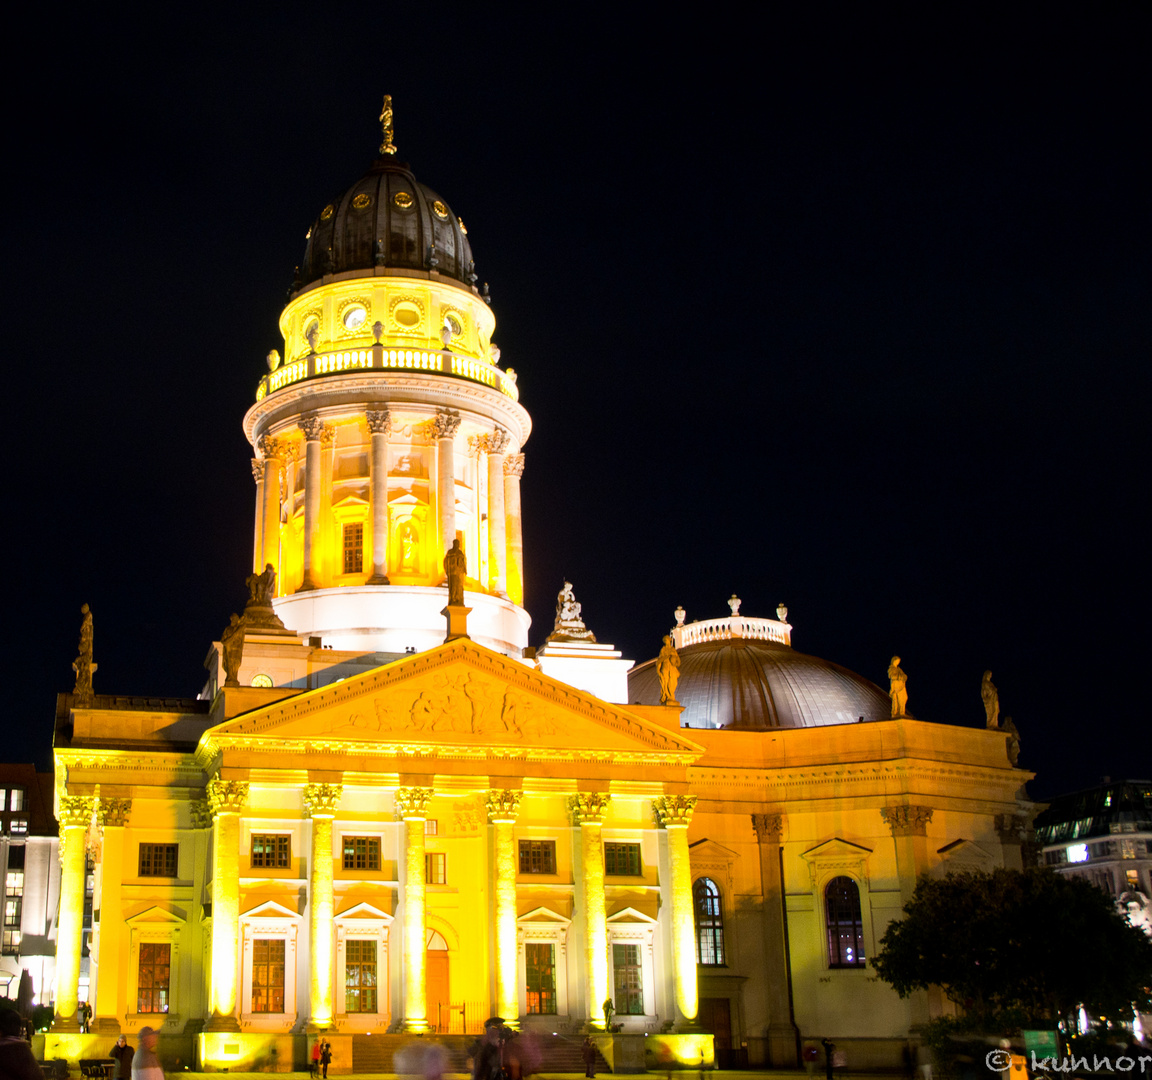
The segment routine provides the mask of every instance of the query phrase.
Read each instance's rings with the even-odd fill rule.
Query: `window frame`
[[[537,876],[553,876],[557,875],[556,843],[555,839],[541,839],[523,838],[518,841],[518,874]],[[533,867],[536,855],[546,854],[548,861],[547,867]]]
[[[830,969],[845,970],[866,968],[867,964],[862,898],[859,882],[847,874],[839,874],[828,879],[823,885],[822,894],[824,907],[827,963]],[[844,955],[853,948],[844,944],[845,926],[850,928],[850,933],[855,939],[855,960],[845,960]],[[831,895],[834,887],[842,889],[842,895],[836,899]],[[852,888],[850,892],[838,883],[845,883]],[[834,913],[833,906],[834,901],[839,907]],[[850,919],[843,918],[846,911]]]
[[[380,836],[360,834],[342,834],[341,839],[341,870],[346,871],[357,871],[375,873],[380,871],[382,866],[382,845]],[[354,846],[362,842],[365,848],[364,860],[366,865],[356,865],[357,853]],[[349,863],[349,852],[347,848],[348,843],[353,843],[352,864]]]
[[[612,841],[604,841],[604,871],[606,876],[617,876],[638,877],[643,876],[642,844],[638,841]],[[619,863],[621,855],[628,854],[624,861],[627,868],[621,869]],[[613,865],[609,867],[610,853]]]
[[[250,865],[252,869],[291,869],[292,863],[291,841],[292,833],[276,833],[252,832],[250,836]],[[259,859],[264,860],[268,859],[272,861],[258,861],[257,841],[272,842],[272,852],[260,852]]]
[[[558,1015],[557,958],[557,946],[554,940],[523,942],[524,954],[524,990],[526,1009],[526,1015],[553,1016]],[[529,959],[534,953],[547,949],[549,961],[546,967],[530,964]],[[548,972],[551,983],[550,987],[539,986],[533,990],[533,973]],[[545,996],[549,997],[551,1008],[539,1007],[534,1008],[534,994],[537,999],[535,1004],[543,1006]]]
[[[709,876],[703,875],[694,881],[692,887],[693,899],[694,931],[697,965],[709,967],[727,967],[724,926],[723,894],[715,880]],[[714,959],[704,959],[705,951],[702,947],[707,937],[710,942],[709,953]],[[701,910],[714,902],[715,911]],[[705,904],[700,903],[703,895]]]
[[[425,851],[425,885],[447,885],[446,858],[446,852]]]
[[[613,998],[616,1014],[620,1016],[645,1016],[644,968],[643,946],[637,942],[625,941],[613,941],[611,945]],[[621,988],[621,975],[635,972],[635,985]],[[620,953],[628,954],[622,964],[619,959]],[[630,1007],[621,1007],[622,993],[624,997],[624,1003]]]
[[[251,1014],[263,1016],[285,1014],[286,986],[288,975],[287,964],[288,948],[284,937],[263,935],[252,937],[252,960],[249,987]],[[271,955],[274,945],[279,947],[279,963],[281,975],[278,987],[269,978],[262,986],[258,981],[257,969],[263,967],[269,974],[277,962]],[[277,989],[279,993],[279,1008],[271,1007],[265,1008],[257,1007],[256,998],[258,989],[264,990],[268,995],[269,1005],[276,1005],[274,994]],[[261,960],[259,954],[262,944],[270,954]]]
[[[342,574],[346,576],[356,575],[364,573],[364,546],[365,524],[361,519],[342,523],[341,532],[341,560]],[[350,556],[353,556],[352,561],[355,565],[350,565]],[[351,535],[353,542],[349,543]]]
[[[175,879],[179,877],[179,843],[164,843],[140,842],[138,853],[138,877]]]
[[[172,943],[168,941],[142,941],[137,954],[136,973],[136,1016],[166,1016],[171,1010],[171,999],[173,954]],[[144,1007],[143,997],[147,994],[152,995],[163,994],[163,1008]],[[146,968],[154,973],[149,985],[145,988],[143,976]],[[155,973],[160,970],[166,971],[166,978],[162,984],[157,981]],[[149,1005],[158,1004],[158,999],[154,999]],[[164,954],[162,963],[160,955],[161,950]],[[151,962],[146,964],[146,958],[150,958]]]

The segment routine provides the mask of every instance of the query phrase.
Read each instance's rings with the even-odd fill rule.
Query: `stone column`
[[[388,441],[391,428],[391,415],[388,409],[367,411],[366,415],[367,425],[371,434],[371,470],[372,550],[372,573],[366,583],[372,585],[387,585],[387,555],[389,539],[387,494],[388,490]]]
[[[213,818],[212,912],[211,968],[210,979],[210,1017],[205,1027],[206,1031],[239,1031],[237,1016],[238,993],[239,863],[239,816],[247,800],[248,782],[223,780],[218,776],[209,782],[206,793]]]
[[[418,787],[400,787],[396,795],[396,813],[404,820],[405,852],[403,956],[404,978],[403,1027],[407,1032],[422,1033],[430,1029],[426,1013],[426,986],[425,975],[427,942],[426,927],[425,838],[424,832],[427,806],[434,789]]]
[[[260,517],[262,536],[260,543],[261,554],[254,569],[259,574],[269,562],[280,573],[280,559],[281,473],[290,450],[286,441],[264,436],[261,442],[264,469],[262,493],[263,501]],[[278,593],[282,589],[278,579]]]
[[[325,426],[317,416],[313,415],[300,420],[300,428],[304,433],[306,442],[305,455],[305,489],[303,551],[303,579],[298,591],[307,591],[318,587],[318,550],[321,485],[321,452]]]
[[[799,1068],[797,1049],[799,1035],[793,1019],[790,993],[786,933],[786,910],[780,858],[783,818],[782,814],[752,814],[752,822],[759,846],[759,854],[768,1014],[767,1032],[769,1063],[774,1068]]]
[[[926,827],[933,817],[933,808],[915,805],[894,804],[881,808],[881,816],[893,833],[902,905],[911,901],[919,875],[928,869],[927,856]],[[931,1018],[933,999],[940,1000],[940,991],[914,991],[909,996],[909,1013],[913,1026],[923,1025]]]
[[[514,829],[522,794],[519,790],[493,789],[488,792],[488,819],[493,828],[495,917],[495,955],[496,991],[495,1012],[506,1019],[511,1026],[518,1026],[519,1011],[517,945],[517,864]]]
[[[437,487],[439,530],[439,550],[432,562],[436,575],[440,573],[442,561],[446,552],[451,548],[456,535],[454,445],[454,441],[462,420],[458,413],[444,410],[438,413],[433,422],[433,429],[438,448],[437,463]]]
[[[524,453],[506,455],[504,462],[504,490],[507,558],[506,589],[509,599],[517,605],[524,605],[524,578],[522,524],[520,482],[524,467]]]
[[[584,907],[585,983],[589,1024],[595,1028],[604,1029],[602,1004],[611,994],[609,983],[602,833],[603,816],[611,797],[606,793],[580,793],[570,797],[569,804],[574,824],[579,826],[581,838],[581,874]]]
[[[310,783],[304,789],[303,801],[304,811],[312,820],[309,874],[310,990],[309,1031],[323,1031],[331,1029],[333,1014],[333,938],[334,924],[333,841],[333,822],[342,792],[342,784]]]
[[[59,801],[59,850],[61,869],[59,915],[57,925],[55,1014],[51,1030],[78,1032],[80,1028],[77,1016],[83,930],[86,866],[86,838],[94,808],[94,799],[90,797],[61,795]]]
[[[507,595],[507,560],[504,477],[505,450],[509,441],[508,433],[498,428],[485,437],[488,465],[488,589],[498,595]]]
[[[101,855],[101,887],[98,905],[103,911],[116,912],[121,908],[124,829],[128,823],[132,805],[130,799],[107,799],[101,798],[95,811],[102,830]],[[124,925],[120,919],[109,918],[101,921],[96,996],[93,1006],[92,1031],[115,1035],[121,1031],[117,1013],[118,976],[121,972],[120,947]]]
[[[259,573],[263,570],[262,557],[263,536],[262,517],[264,510],[264,500],[263,495],[264,483],[265,461],[258,457],[251,459],[252,475],[256,485],[255,516],[253,538],[253,573]]]
[[[690,795],[669,795],[653,799],[653,807],[659,824],[666,830],[669,854],[672,898],[671,928],[672,936],[675,1002],[679,1021],[691,1025],[696,1019],[698,1008],[695,929],[690,858],[686,833],[698,798]]]

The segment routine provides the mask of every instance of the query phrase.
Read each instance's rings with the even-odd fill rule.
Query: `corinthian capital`
[[[314,414],[302,418],[299,422],[299,426],[305,437],[306,441],[321,441],[325,431],[325,426],[318,416]]]
[[[306,815],[310,817],[334,817],[342,794],[342,784],[310,783],[304,788],[303,797],[303,804]]]
[[[525,458],[524,453],[508,454],[504,461],[504,474],[507,476],[521,477],[523,475]]]
[[[421,787],[402,787],[397,789],[395,798],[396,814],[404,820],[419,820],[425,818],[427,811],[427,805],[434,793],[434,789]]]
[[[128,824],[133,800],[127,799],[108,799],[102,798],[97,808],[98,819],[102,827],[123,827]]]
[[[261,458],[253,458],[251,461],[251,468],[254,481],[258,484],[264,480],[265,476],[265,461]]]
[[[488,820],[490,824],[515,822],[518,814],[523,791],[507,789],[493,789],[488,792],[487,803]]]
[[[61,795],[59,801],[59,807],[57,818],[61,829],[80,827],[87,827],[91,820],[95,804],[94,798],[86,796],[77,796]]]
[[[672,795],[658,797],[652,800],[654,813],[660,825],[666,829],[670,828],[687,827],[691,820],[697,800],[697,796],[691,795]]]
[[[574,824],[578,825],[589,824],[600,824],[611,798],[609,793],[579,793],[569,797],[569,810]]]
[[[932,820],[933,809],[929,807],[910,805],[895,804],[881,808],[880,812],[883,819],[890,828],[894,836],[926,836],[926,826]]]
[[[512,438],[504,429],[497,428],[493,431],[482,435],[475,436],[469,440],[470,447],[477,452],[484,452],[490,454],[502,454],[510,443]]]
[[[391,431],[392,423],[390,410],[384,409],[382,410],[370,410],[366,412],[366,421],[369,431],[373,434],[380,434],[387,435]]]
[[[783,814],[752,814],[752,823],[759,844],[780,843],[783,827]]]
[[[461,424],[461,418],[458,412],[447,410],[440,410],[432,422],[432,433],[435,439],[450,439],[454,438]]]
[[[215,817],[225,814],[240,814],[247,800],[249,784],[243,781],[226,781],[217,776],[212,779],[207,786],[206,793],[211,813]]]
[[[274,437],[266,434],[259,441],[259,449],[265,459],[284,459],[290,454],[290,444],[288,440]]]

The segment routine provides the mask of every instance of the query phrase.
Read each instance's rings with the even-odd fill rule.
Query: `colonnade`
[[[523,549],[520,486],[524,465],[524,453],[507,453],[512,438],[500,427],[469,440],[470,449],[487,457],[487,503],[483,515],[487,523],[487,580],[482,583],[488,591],[523,604]],[[252,571],[259,572],[270,562],[279,574],[281,566],[281,505],[287,498],[287,473],[299,456],[299,445],[283,435],[261,437],[258,457],[252,459],[252,473],[257,487]],[[393,420],[390,408],[368,409],[364,415],[370,438],[370,513],[372,544],[368,585],[389,585],[389,552],[388,481]],[[297,422],[303,437],[304,499],[302,592],[320,587],[319,544],[323,481],[322,452],[334,445],[335,428],[312,413]],[[434,541],[440,556],[451,547],[457,531],[455,490],[456,444],[462,421],[459,413],[446,409],[438,411],[428,424],[428,437],[436,447],[436,516]]]
[[[207,785],[206,801],[212,832],[210,952],[206,1031],[239,1031],[240,819],[248,799],[249,783],[216,778]],[[303,792],[304,815],[311,820],[309,872],[310,1031],[331,1030],[334,1016],[334,869],[333,826],[344,787],[338,783],[308,783]],[[395,790],[396,813],[403,823],[402,1025],[414,1034],[430,1030],[425,1000],[426,935],[425,822],[433,788],[405,786]],[[569,795],[568,811],[580,834],[577,858],[585,951],[583,973],[589,1021],[600,1026],[599,1003],[611,996],[602,825],[612,797],[604,791]],[[493,846],[495,1012],[510,1019],[519,1016],[516,823],[523,793],[499,787],[488,792],[487,811]],[[62,796],[60,814],[62,861],[55,1030],[76,1030],[85,879],[85,842],[97,803],[93,798]],[[672,958],[677,1021],[692,1022],[697,1012],[696,957],[687,831],[697,797],[674,794],[653,799],[655,819],[667,834],[670,875]],[[117,828],[113,841],[119,853],[128,805],[121,800],[102,818],[105,828]],[[102,987],[98,1015],[115,1015],[115,986]]]

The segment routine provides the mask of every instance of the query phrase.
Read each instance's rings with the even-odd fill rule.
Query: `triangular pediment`
[[[157,905],[148,908],[125,920],[126,925],[138,927],[146,925],[153,926],[182,926],[186,921],[183,917],[164,907]]]
[[[938,869],[940,873],[962,869],[973,869],[986,870],[995,865],[995,859],[989,851],[969,839],[960,838],[938,849],[937,853],[941,859]]]
[[[606,917],[606,922],[610,924],[619,923],[639,923],[655,925],[658,920],[630,906]]]
[[[689,845],[690,857],[692,865],[708,863],[733,863],[738,857],[736,852],[713,840],[706,838]]]
[[[393,922],[393,916],[382,910],[366,902],[360,902],[335,916],[334,921],[344,921],[369,920],[389,923]]]
[[[518,917],[517,923],[544,923],[569,925],[572,920],[545,906],[539,906]]]
[[[317,750],[379,756],[468,758],[505,757],[547,760],[568,759],[629,763],[658,762],[687,766],[705,751],[679,732],[605,701],[464,638],[235,717],[207,731],[201,740],[199,754],[208,761],[229,747],[277,754]]]
[[[288,918],[297,920],[301,918],[300,914],[274,901],[267,901],[241,914],[240,918],[251,919],[260,918],[279,919]]]
[[[802,858],[810,861],[823,861],[847,859],[862,859],[871,854],[871,849],[842,839],[838,837],[834,837],[815,846],[802,853]]]

